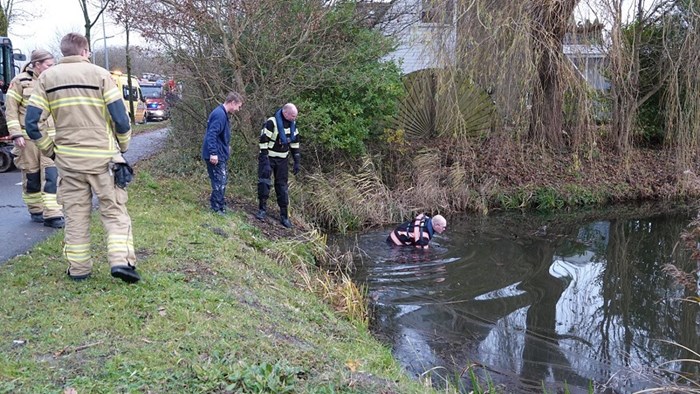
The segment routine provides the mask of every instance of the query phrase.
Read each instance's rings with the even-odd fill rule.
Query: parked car
[[[170,108],[169,104],[165,99],[165,93],[163,85],[159,82],[143,81],[140,84],[141,90],[146,102],[146,114],[147,120],[165,120],[170,118]]]

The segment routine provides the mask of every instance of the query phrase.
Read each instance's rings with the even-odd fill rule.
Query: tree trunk
[[[533,3],[532,33],[532,46],[535,58],[537,74],[531,99],[532,110],[532,117],[530,125],[530,138],[538,142],[557,148],[563,146],[563,88],[561,71],[565,58],[563,52],[563,39],[567,29],[568,22],[579,0],[540,0]]]
[[[4,5],[0,4],[0,36],[6,37],[8,36],[9,22],[8,18],[7,11],[3,6]]]

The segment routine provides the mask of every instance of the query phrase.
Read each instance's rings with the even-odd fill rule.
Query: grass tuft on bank
[[[129,210],[132,218],[141,282],[131,286],[109,276],[104,233],[97,214],[93,214],[92,227],[94,271],[91,279],[74,283],[65,276],[66,263],[62,256],[62,230],[24,255],[14,258],[0,268],[0,338],[0,392],[62,392],[73,389],[79,393],[144,392],[163,393],[291,392],[300,393],[423,393],[430,390],[405,375],[388,350],[370,335],[361,317],[346,318],[358,305],[343,301],[357,297],[361,290],[341,281],[331,281],[316,265],[324,238],[315,233],[292,232],[288,239],[271,240],[264,235],[243,211],[222,216],[211,214],[206,208],[208,189],[207,177],[156,179],[147,168],[138,168],[136,181],[129,186]]]

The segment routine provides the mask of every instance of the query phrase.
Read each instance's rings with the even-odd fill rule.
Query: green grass
[[[0,393],[58,393],[70,388],[80,393],[201,393],[222,392],[372,393],[377,392],[423,393],[428,389],[404,375],[388,349],[376,341],[364,327],[341,316],[305,286],[299,274],[299,263],[308,271],[316,271],[312,253],[294,255],[308,256],[306,262],[278,258],[287,241],[297,250],[307,235],[297,234],[294,240],[271,242],[239,212],[221,218],[207,211],[208,184],[205,175],[186,179],[155,179],[147,169],[139,169],[136,181],[130,185],[129,204],[142,282],[129,286],[109,276],[103,228],[95,214],[92,221],[94,276],[83,282],[70,282],[65,275],[66,263],[61,255],[62,231],[35,247],[29,254],[12,259],[0,268]]]
[[[143,124],[138,124],[132,125],[132,132],[134,135],[147,132],[152,131],[170,126],[170,120],[166,120],[164,121],[153,121]]]

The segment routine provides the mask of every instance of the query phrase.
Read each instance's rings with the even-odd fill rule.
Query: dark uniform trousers
[[[269,161],[271,169],[271,174],[274,178],[274,186],[281,218],[288,218],[288,205],[289,201],[288,194],[288,166],[289,156],[284,158],[274,157],[269,157]],[[269,178],[263,178],[263,173],[264,162],[259,160],[259,167],[258,172],[259,180],[258,187],[259,209],[266,210],[266,203],[270,194],[270,188],[273,181]]]

